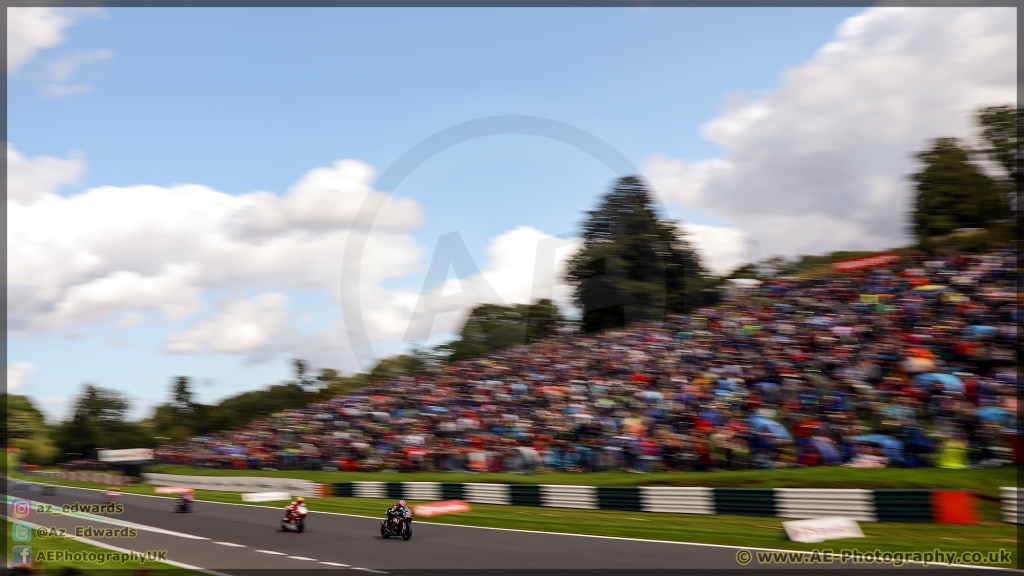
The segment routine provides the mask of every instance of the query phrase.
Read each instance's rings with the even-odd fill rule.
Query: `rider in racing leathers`
[[[405,500],[401,500],[390,507],[387,511],[387,517],[389,521],[393,520],[395,518],[404,518],[407,514],[411,517],[412,513]]]
[[[290,521],[292,518],[292,513],[297,511],[300,507],[304,507],[304,497],[299,496],[290,504],[285,508],[286,514],[286,518]]]

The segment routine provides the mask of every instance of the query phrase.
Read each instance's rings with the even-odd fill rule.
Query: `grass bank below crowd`
[[[85,576],[143,576],[148,575],[173,576],[197,576],[204,573],[157,562],[146,562],[130,561],[123,563],[77,561],[65,560],[48,561],[44,559],[33,563],[33,568],[41,570],[40,574],[57,574],[67,568],[74,568],[78,574]],[[59,551],[74,553],[82,552],[99,554],[113,552],[108,549],[95,546],[72,539],[55,539],[33,538],[32,542],[25,542],[32,547],[33,557],[40,552]],[[4,551],[5,558],[11,546],[21,544],[12,540],[12,522],[7,520],[7,535],[8,546]]]
[[[443,523],[470,526],[701,543],[793,550],[833,549],[837,551],[847,547],[855,547],[863,551],[922,552],[938,548],[948,551],[988,551],[1010,550],[1017,562],[1017,526],[1001,523],[997,503],[981,500],[982,523],[975,525],[953,525],[918,523],[886,523],[860,522],[865,538],[813,544],[802,544],[786,540],[782,526],[784,518],[713,515],[666,514],[607,510],[587,510],[472,504],[473,512],[418,519],[422,523]],[[379,517],[391,502],[383,499],[346,498],[307,498],[309,510]],[[975,485],[993,485],[1014,485],[1016,471],[989,469],[960,471],[973,474]],[[241,504],[240,493],[196,490],[197,500]],[[123,487],[125,493],[155,495],[155,485],[137,484]],[[95,488],[104,487],[95,483],[54,480],[53,484]],[[412,474],[382,474],[393,479],[411,480]],[[256,504],[281,508],[282,501]],[[368,535],[374,534],[376,525],[368,522]],[[309,530],[315,530],[316,521],[313,515],[309,524]],[[934,485],[917,487],[949,488],[953,486]],[[711,477],[723,473],[690,474]],[[578,480],[586,475],[565,475]],[[413,506],[421,501],[409,500]],[[880,472],[885,470],[863,471],[853,472]],[[800,470],[778,472],[805,472]]]
[[[237,470],[213,469],[182,465],[156,465],[147,467],[147,472],[201,476],[257,476],[301,479],[321,483],[360,481],[414,482],[419,481],[525,484],[672,486],[772,488],[895,489],[956,489],[976,491],[985,500],[998,500],[1000,486],[1017,486],[1018,466],[956,470],[937,468],[899,468],[865,469],[842,467],[814,467],[785,469],[699,472],[661,472],[642,474],[619,471],[579,473],[561,472],[531,474],[439,472],[416,472],[398,473],[376,472],[335,472],[292,470]]]

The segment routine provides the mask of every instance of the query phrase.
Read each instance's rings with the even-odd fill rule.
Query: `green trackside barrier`
[[[526,506],[532,506],[537,507],[542,506],[542,502],[540,486],[532,484],[509,484],[510,500],[511,505]]]
[[[404,499],[403,492],[403,482],[386,482],[386,490],[387,498],[394,500],[400,500]]]
[[[642,506],[639,486],[598,486],[597,491],[598,501],[600,509],[622,510],[629,511],[642,511]]]
[[[714,488],[714,500],[717,514],[726,514],[756,516],[776,516],[776,507],[774,489],[768,488]]]
[[[464,500],[464,492],[462,483],[450,482],[443,482],[441,485],[441,494],[443,500]]]
[[[339,483],[334,483],[330,484],[330,495],[337,497],[354,497],[354,485],[350,482],[343,482]]]
[[[873,491],[877,517],[879,522],[934,522],[930,490],[922,489],[885,489]]]

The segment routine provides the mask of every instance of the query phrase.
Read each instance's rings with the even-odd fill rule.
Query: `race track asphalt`
[[[737,548],[694,544],[580,536],[421,523],[413,523],[413,537],[408,541],[380,538],[379,519],[311,511],[304,534],[279,531],[281,512],[279,508],[197,501],[192,513],[174,513],[170,498],[125,494],[121,499],[123,514],[96,517],[38,512],[39,504],[101,503],[102,491],[58,486],[55,494],[43,495],[39,484],[17,487],[8,480],[7,495],[32,500],[36,507],[28,521],[39,526],[63,528],[73,534],[74,527],[119,528],[126,524],[138,530],[135,538],[95,539],[126,550],[167,550],[169,560],[224,574],[242,574],[255,568],[291,571],[353,569],[371,573],[399,574],[408,570],[501,569],[559,569],[629,571],[641,569],[699,569],[744,568],[737,563]],[[856,565],[835,563],[826,567],[851,569]],[[787,565],[772,568],[797,568],[813,566]],[[747,568],[759,568],[755,559]],[[902,570],[921,567],[903,565]]]

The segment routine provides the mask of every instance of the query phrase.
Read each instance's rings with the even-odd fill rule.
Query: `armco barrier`
[[[63,479],[75,481],[93,482],[111,485],[127,485],[129,482],[129,478],[124,476],[101,473],[63,472]]]
[[[561,508],[599,509],[596,487],[588,486],[542,485],[540,491],[543,506]]]
[[[640,487],[641,502],[643,511],[650,512],[697,514],[712,514],[716,512],[715,507],[714,492],[712,488],[700,487]]]
[[[600,509],[606,509],[630,511],[642,511],[639,487],[631,486],[597,486],[598,501]]]
[[[436,482],[407,482],[403,484],[403,492],[404,498],[412,500],[439,501],[443,499],[441,483]]]
[[[353,496],[361,498],[387,498],[388,496],[385,483],[381,482],[376,482],[368,481],[366,482],[353,482]]]
[[[975,494],[969,492],[919,489],[907,490],[801,489],[677,487],[593,486],[432,482],[343,482],[326,485],[296,480],[264,478],[193,477],[145,474],[145,482],[167,485],[188,485],[198,488],[255,492],[274,490],[276,484],[296,495],[302,493],[287,486],[309,485],[307,495],[425,501],[462,500],[478,504],[529,506],[686,514],[723,514],[796,518],[844,517],[859,521],[902,522],[937,522],[970,523],[976,516],[973,511]],[[1001,488],[1002,509],[1005,522],[1017,523],[1017,488]],[[97,475],[89,473],[60,473],[66,477],[74,474],[95,479]],[[244,486],[230,486],[241,481],[247,482]]]
[[[839,516],[861,521],[877,521],[873,494],[872,490],[844,489],[774,489],[776,512],[779,517],[808,519]]]
[[[1018,524],[1018,512],[1019,508],[1018,487],[1000,487],[1001,499],[1001,508],[1003,515],[1003,521],[1009,523]]]
[[[463,483],[464,500],[471,503],[488,504],[507,505],[511,504],[509,486],[500,484],[472,483]]]
[[[532,506],[537,507],[542,506],[541,486],[532,484],[514,484],[509,486],[509,491],[510,501],[512,505],[523,506]]]
[[[715,505],[716,513],[721,514],[726,514],[756,516],[776,516],[775,495],[774,489],[766,488],[714,488]]]
[[[236,492],[250,492],[287,491],[294,496],[316,497],[314,483],[303,480],[267,477],[192,476],[165,474],[143,473],[144,483],[167,486],[187,486],[202,490],[214,490]]]
[[[874,497],[876,513],[879,521],[886,522],[933,522],[934,518],[930,494],[931,490],[919,489],[888,489],[874,491]]]
[[[355,497],[354,487],[352,482],[343,482],[341,483],[334,483],[330,485],[330,495],[336,497]]]
[[[404,498],[403,482],[386,482],[386,486],[387,498],[394,500],[400,500]]]
[[[465,494],[462,483],[450,482],[443,482],[441,485],[441,500],[465,500]]]

